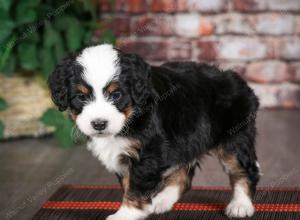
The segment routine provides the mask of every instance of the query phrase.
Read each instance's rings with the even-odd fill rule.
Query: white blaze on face
[[[89,136],[95,135],[99,133],[92,127],[91,122],[98,119],[107,121],[107,127],[101,133],[108,135],[113,135],[120,132],[125,122],[125,117],[123,113],[119,112],[112,102],[108,101],[104,94],[104,89],[113,78],[117,77],[120,71],[120,68],[118,64],[118,55],[116,50],[110,45],[106,44],[85,49],[77,58],[77,62],[83,66],[84,70],[82,77],[93,90],[92,92],[94,97],[92,101],[87,102],[84,106],[82,112],[78,116],[76,120],[76,124],[83,133]]]

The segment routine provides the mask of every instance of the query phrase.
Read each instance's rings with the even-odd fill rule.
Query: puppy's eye
[[[83,100],[81,101],[85,100],[86,96],[85,94],[81,93],[77,95],[78,99]]]
[[[110,99],[114,101],[115,101],[119,100],[122,96],[121,92],[120,91],[116,91],[110,94]]]

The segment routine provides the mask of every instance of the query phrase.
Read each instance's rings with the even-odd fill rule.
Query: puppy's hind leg
[[[226,208],[225,212],[228,217],[250,217],[254,214],[255,210],[252,201],[256,188],[257,183],[259,178],[259,172],[256,159],[255,151],[253,146],[246,145],[253,142],[244,140],[239,137],[238,141],[227,143],[230,144],[239,144],[234,146],[235,147],[226,145],[219,148],[218,153],[219,158],[221,163],[224,167],[225,171],[228,173],[233,193],[232,199]]]

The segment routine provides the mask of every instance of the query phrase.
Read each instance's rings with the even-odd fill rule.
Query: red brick
[[[112,9],[112,3],[108,0],[99,0],[100,11],[101,10],[103,12],[111,11]]]
[[[165,13],[175,12],[177,9],[177,4],[176,0],[152,0],[151,5],[151,10],[154,12],[167,12]]]
[[[261,42],[263,42],[266,46],[267,44],[267,58],[270,59],[279,59],[280,55],[280,44],[281,46],[280,38],[268,37],[266,38],[260,38]]]
[[[138,40],[122,39],[118,39],[117,44],[118,48],[119,47],[126,52],[139,54],[141,56],[145,59],[151,61],[156,61],[167,60],[168,52],[168,46],[167,42],[163,41],[158,41],[142,40]]]
[[[109,0],[99,0],[100,10],[103,12],[117,11],[115,12],[125,11],[126,1],[127,0],[117,0],[113,1]]]
[[[225,11],[227,8],[227,0],[177,0],[181,2],[182,3],[178,4],[178,9],[180,10],[193,11],[197,11],[205,13],[208,12],[218,12]]]
[[[249,84],[259,98],[260,102],[260,107],[265,108],[300,108],[300,89],[298,85],[287,83],[277,85],[273,84],[274,85],[268,85],[251,83]]]
[[[244,77],[245,72],[246,68],[246,64],[242,62],[221,62],[220,64],[219,62],[219,66],[222,70],[226,71],[224,70],[230,70],[234,71],[240,75],[240,76]]]
[[[262,34],[279,35],[288,34],[292,34],[294,31],[294,21],[293,16],[286,14],[273,13],[271,14],[261,14],[256,16],[254,26],[257,33]]]
[[[190,40],[180,39],[175,39],[168,42],[168,60],[191,60],[192,56],[192,47],[191,42]]]
[[[253,34],[255,33],[254,28],[254,20],[253,16],[252,16],[233,13],[231,14],[224,14],[217,16],[214,20],[216,28],[216,30],[215,30],[217,34],[247,34],[245,35]]]
[[[132,34],[135,35],[142,36],[151,35],[166,36],[173,35],[175,31],[174,28],[174,22],[172,17],[167,16],[163,15],[165,16],[142,16],[135,19],[132,26]]]
[[[176,9],[177,7],[177,12],[181,12],[192,11],[190,10],[189,10],[186,3],[187,3],[186,0],[177,0],[177,4]]]
[[[290,77],[291,81],[296,83],[300,83],[300,62],[294,62],[296,63],[291,63],[289,66],[290,73]]]
[[[202,17],[203,18],[200,18],[199,28],[198,31],[199,35],[204,36],[208,35],[212,35],[214,32],[215,27],[213,23],[208,19],[206,19]]]
[[[300,1],[298,0],[268,0],[268,8],[272,10],[283,11],[281,12],[292,11],[300,11]]]
[[[201,60],[215,60],[218,56],[218,52],[217,54],[218,48],[218,43],[215,41],[203,41],[205,40],[197,42],[197,46],[199,49],[200,50],[198,55],[198,59]]]
[[[111,29],[116,36],[128,36],[130,33],[130,20],[127,16],[123,16],[121,17],[105,17],[100,20],[101,24],[104,28],[105,30],[110,29]]]
[[[296,19],[295,24],[296,22],[295,27],[296,27],[295,30],[295,34],[296,34],[300,35],[300,17],[299,15]]]
[[[225,37],[220,39],[220,41],[219,45],[217,49],[218,58],[220,59],[229,60],[240,60],[247,61],[262,59],[267,57],[268,53],[268,49],[266,44],[260,40],[255,38],[245,37]]]
[[[175,20],[175,24],[176,32],[179,36],[190,37],[196,37],[205,35],[209,35],[213,34],[214,30],[214,23],[208,18],[200,16],[197,14],[181,14],[176,16]]]
[[[293,108],[300,108],[300,88],[298,85],[288,84],[283,84],[279,86],[278,98],[279,106],[286,108],[292,109]]]
[[[175,20],[176,33],[180,36],[193,37],[195,37],[199,35],[200,17],[198,14],[179,14],[181,15],[176,15]]]
[[[279,55],[280,58],[288,60],[299,60],[300,58],[300,38],[298,37],[295,37],[291,38],[282,38],[280,42]]]
[[[267,0],[235,0],[233,1],[234,9],[236,10],[245,12],[254,11],[258,11],[265,10],[267,7]]]
[[[245,78],[248,80],[259,83],[279,83],[285,81],[289,79],[289,70],[287,64],[283,62],[277,61],[262,61],[258,62],[255,62],[248,65],[246,69]]]
[[[147,2],[143,0],[126,0],[128,1],[127,5],[128,3],[128,12],[133,13],[142,13],[147,11],[148,7]]]
[[[249,83],[250,87],[254,90],[255,94],[258,96],[261,108],[272,108],[279,107],[279,102],[278,98],[279,88],[277,85],[265,85],[261,84]]]

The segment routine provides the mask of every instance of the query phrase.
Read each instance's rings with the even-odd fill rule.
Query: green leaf
[[[0,140],[3,139],[4,135],[4,131],[5,127],[4,123],[1,121],[0,122]]]
[[[54,23],[54,27],[59,30],[61,31],[65,31],[72,22],[72,17],[68,15],[64,15],[60,16],[59,15],[56,19],[55,17]]]
[[[0,8],[0,22],[3,20],[7,20],[5,21],[10,20],[11,20],[9,15],[8,11],[4,11],[6,10]]]
[[[1,111],[5,110],[8,106],[6,101],[2,98],[0,96],[0,111]]]
[[[6,41],[4,45],[1,45],[0,50],[0,69],[4,69],[3,68],[6,64],[11,55],[13,48],[15,45],[16,41],[16,37],[14,35],[10,40]]]
[[[83,2],[83,7],[85,11],[89,12],[92,16],[93,20],[96,19],[96,11],[95,9],[97,5],[94,5],[92,1],[88,0],[84,1]]]
[[[71,146],[74,142],[71,135],[73,126],[74,125],[72,121],[68,118],[64,116],[64,114],[56,110],[57,109],[49,108],[43,115],[40,120],[46,125],[55,127],[54,137],[57,139],[62,146],[67,147]]]
[[[61,127],[63,124],[64,119],[65,121],[65,116],[60,112],[57,110],[53,108],[49,108],[42,116],[40,119],[45,125],[57,127]]]
[[[12,56],[9,56],[4,65],[1,69],[1,72],[7,76],[11,76],[14,71],[15,71],[16,67],[16,59],[14,55],[10,55]]]
[[[77,50],[81,47],[84,34],[84,30],[78,21],[79,20],[74,19],[70,24],[67,30],[66,31],[66,42],[68,47],[71,52],[72,50],[72,52]]]
[[[71,120],[67,119],[65,119],[63,125],[63,126],[57,128],[55,132],[54,131],[54,136],[59,142],[63,147],[70,147],[74,142],[72,136],[72,132],[73,124]]]
[[[37,45],[32,43],[25,42],[18,45],[18,56],[21,67],[26,70],[35,70],[38,68],[39,64],[37,58],[38,60],[37,51]]]
[[[41,68],[44,80],[45,79],[47,79],[50,73],[54,70],[55,66],[55,59],[54,55],[52,51],[52,48],[43,48],[40,52],[41,64]]]
[[[0,43],[10,36],[13,32],[13,30],[15,26],[14,22],[10,20],[2,20],[1,18],[0,23]]]
[[[16,20],[19,25],[25,24],[27,23],[31,23],[37,20],[37,13],[35,8],[35,4],[33,4],[37,2],[30,3],[31,1],[31,0],[29,1],[19,1],[17,5],[16,6]]]
[[[27,7],[36,7],[40,5],[41,1],[42,0],[29,0],[31,1],[26,1]]]
[[[6,11],[8,11],[12,3],[12,0],[0,0],[0,9],[2,9]]]
[[[86,32],[86,33],[84,37],[84,46],[88,46],[91,45],[92,38],[93,34],[93,31],[90,31]]]
[[[116,43],[116,38],[113,32],[111,31],[113,30],[108,30],[106,31],[101,35],[100,40],[101,43],[107,43],[115,45]]]
[[[44,41],[44,46],[49,48],[50,47],[54,46],[58,40],[59,41],[61,38],[60,33],[53,28],[52,26],[48,21],[45,26]]]
[[[31,23],[37,20],[37,14],[35,10],[31,9],[18,9],[16,13],[17,13],[16,16],[16,20],[19,25]],[[26,12],[25,14],[24,11],[21,10],[25,10]]]
[[[65,50],[62,38],[56,39],[59,41],[57,41],[55,46],[54,48],[54,52],[56,59],[57,64],[59,62],[64,58],[65,54]]]

